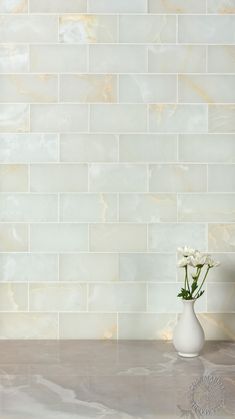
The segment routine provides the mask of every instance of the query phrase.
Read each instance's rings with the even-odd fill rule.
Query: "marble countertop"
[[[180,358],[175,351],[171,342],[149,341],[0,341],[0,348],[0,419],[85,419],[89,418],[116,419],[195,418],[203,417],[235,419],[235,342],[207,342],[200,357],[189,359]]]

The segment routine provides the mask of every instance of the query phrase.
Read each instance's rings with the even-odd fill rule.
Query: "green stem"
[[[188,278],[188,266],[186,266],[185,269],[185,282],[186,282],[189,293],[190,293],[190,288]]]
[[[199,294],[200,291],[205,281],[207,276],[210,269],[209,265],[206,271],[205,275],[201,284],[195,296],[193,297],[196,299],[198,294]]]

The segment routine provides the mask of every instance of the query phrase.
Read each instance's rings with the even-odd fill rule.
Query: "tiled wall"
[[[28,0],[0,0],[0,206],[0,338],[48,338],[169,339],[182,303],[175,298],[180,284],[177,280],[176,259],[176,246],[186,244],[215,253],[224,264],[209,277],[206,295],[196,304],[208,338],[235,339],[235,45],[235,0]]]

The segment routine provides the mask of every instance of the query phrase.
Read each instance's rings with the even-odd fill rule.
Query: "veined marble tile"
[[[235,105],[209,105],[209,119],[208,117],[209,125],[209,132],[225,132],[231,133],[235,132]]]
[[[204,330],[206,339],[211,340],[230,340],[228,341],[234,340],[235,334],[235,314],[226,314],[218,313],[220,314],[212,313],[206,313],[198,315],[200,322]]]
[[[231,224],[228,223],[224,224],[209,224],[208,229],[208,247],[210,252],[235,252],[235,224]]]
[[[208,13],[228,14],[234,14],[235,12],[235,7],[234,0],[207,0],[207,9]]]
[[[23,73],[28,71],[29,63],[29,50],[27,46],[25,45],[18,45],[11,44],[7,45],[0,45],[0,73],[8,73],[21,72]]]
[[[19,102],[17,103],[24,102],[57,102],[58,98],[58,90],[57,85],[58,83],[56,75],[41,74],[39,75],[12,75],[0,75],[0,102]]]
[[[88,247],[88,230],[87,225],[83,224],[61,223],[46,223],[42,224],[32,224],[30,230],[30,250],[33,252],[72,252],[87,251]]]
[[[60,42],[67,43],[113,43],[117,41],[117,16],[112,15],[76,14],[67,14],[59,17],[59,34]]]
[[[147,71],[147,47],[139,45],[90,45],[90,56],[89,71],[92,73],[142,73]]]
[[[179,102],[194,103],[235,103],[235,76],[231,75],[179,75]]]
[[[57,339],[57,314],[40,313],[1,313],[1,322],[0,339],[22,339],[23,335],[25,339]]]
[[[195,2],[194,0],[168,0],[167,2],[162,0],[149,0],[149,12],[151,13],[155,13],[184,14],[202,13],[206,12],[206,1],[204,0],[199,0]]]
[[[111,74],[107,75],[79,74],[73,75],[61,75],[60,80],[60,100],[64,102],[92,103],[99,103],[103,102],[112,103],[117,102],[117,76]]]
[[[97,3],[97,0],[88,0],[88,12],[109,13],[107,12],[116,13],[143,13],[147,12],[147,9],[145,0],[135,0],[134,2],[130,2],[130,3],[125,0],[118,0],[118,2],[115,0],[99,0]]]
[[[124,164],[91,164],[89,171],[89,179],[90,191],[97,192],[136,192],[141,191],[143,192],[147,190],[147,169],[146,165]]]
[[[2,43],[10,43],[14,42],[21,43],[41,43],[57,42],[58,32],[58,25],[56,16],[51,16],[29,15],[25,15],[11,16],[0,16],[0,38]]]
[[[23,13],[28,11],[28,4],[27,0],[2,0],[0,3],[0,13],[12,13],[14,14],[19,13]]]
[[[131,312],[146,311],[146,303],[147,297],[146,288],[146,284],[134,283],[132,284],[122,283],[115,283],[105,284],[101,283],[97,284],[89,284],[88,299],[88,311],[118,312],[117,311]]]
[[[22,132],[29,131],[29,105],[25,104],[0,104],[0,132]]]
[[[118,314],[119,328],[119,339],[133,339],[135,340],[140,339],[153,340],[157,339],[164,340],[171,340],[173,335],[173,331],[176,324],[176,314],[162,314],[138,313],[132,314]]]
[[[180,195],[178,203],[179,219],[181,221],[196,221],[218,222],[235,221],[235,194],[223,194],[215,193],[213,194],[190,194]]]
[[[60,202],[60,213],[61,221],[72,222],[108,222],[117,221],[117,194],[92,194],[65,194],[61,195]]]
[[[87,177],[87,166],[84,164],[58,164],[54,165],[46,164],[39,164],[35,165],[31,165],[30,172],[30,188],[32,192],[76,192],[87,191],[88,180]]]
[[[207,131],[207,110],[205,105],[191,105],[179,104],[181,105],[174,104],[170,105],[164,104],[149,105],[149,121],[150,131],[154,132],[202,132],[202,133]]]
[[[235,162],[235,135],[231,134],[183,134],[179,136],[179,160],[183,161],[196,162],[202,162],[206,163],[213,162],[226,162],[224,163]],[[210,166],[211,169],[214,166]]]
[[[30,70],[37,72],[50,72],[54,73],[59,72],[65,73],[70,72],[85,72],[87,69],[87,47],[84,45],[64,45],[49,44],[45,45],[30,45]]]
[[[61,134],[60,139],[60,157],[61,161],[82,162],[113,162],[117,161],[118,153],[118,137],[114,135],[104,134]]]
[[[41,281],[56,281],[58,278],[58,266],[57,255],[38,254],[22,253],[23,254],[17,253],[6,254],[1,253],[0,256],[0,280],[3,281],[25,282],[32,281],[38,282]]]
[[[122,103],[154,103],[158,102],[163,103],[169,103],[176,102],[176,91],[177,83],[176,76],[172,75],[140,75],[120,75],[119,80],[119,101]]]
[[[1,164],[0,167],[0,192],[26,192],[28,189],[28,169],[26,165],[13,165]]]
[[[209,165],[208,168],[208,188],[209,192],[235,192],[235,165],[221,165],[215,164],[217,165]]]
[[[204,46],[184,45],[157,45],[155,46],[151,46],[148,48],[149,68],[149,72],[152,73],[200,73],[206,71],[206,49]]]
[[[90,313],[82,314],[76,313],[72,314],[68,313],[60,313],[60,333],[59,335],[60,339],[98,339],[102,340],[115,339],[117,338],[117,315],[113,313],[94,313],[96,314]]]
[[[87,289],[86,284],[63,283],[34,283],[29,285],[29,311],[40,311],[44,312],[57,311],[86,311],[87,299]]]
[[[207,183],[207,172],[206,165],[200,165],[192,164],[194,165],[176,164],[158,164],[149,166],[149,190],[152,192],[201,192],[206,191]]]
[[[19,284],[11,283],[5,284],[1,283],[0,286],[0,311],[22,311],[26,310],[27,312],[28,302],[28,288],[27,284]]]
[[[149,251],[166,252],[176,252],[178,247],[186,243],[190,243],[191,246],[200,250],[203,251],[206,249],[206,229],[205,225],[201,224],[185,223],[164,223],[160,224],[149,224]]]
[[[172,134],[162,134],[157,135],[153,134],[129,134],[125,135],[120,135],[119,142],[119,147],[120,161],[131,162],[162,162],[177,161],[177,136]]]
[[[207,282],[217,282],[226,283],[230,282],[234,283],[235,259],[235,253],[213,253],[213,258],[214,258],[220,262],[220,264],[216,269],[212,269],[209,274],[207,280]]]
[[[118,281],[118,255],[113,253],[108,254],[108,253],[81,253],[77,254],[60,254],[60,281],[71,281],[90,282],[95,281],[99,282],[110,281]],[[0,259],[1,262],[1,256]],[[1,270],[1,264],[0,267]]]
[[[144,15],[121,15],[119,21],[119,42],[122,43],[168,43],[176,41],[176,16]]]
[[[0,223],[0,252],[24,252],[28,250],[28,228],[26,224],[18,224],[4,223]]]
[[[147,127],[147,105],[132,105],[134,104],[126,105],[115,104],[109,105],[100,105],[91,105],[90,123],[91,131],[104,132],[141,132],[146,131]]]
[[[178,26],[179,30],[179,42],[187,43],[198,43],[227,44],[225,43],[231,44],[235,42],[235,16],[223,16],[209,15],[193,16],[187,15],[189,16],[179,16]]]
[[[30,13],[68,13],[72,12],[77,13],[82,12],[86,12],[86,0],[56,0],[56,2],[53,0],[40,0],[40,2],[37,1],[39,0],[29,0],[29,7]]]
[[[119,268],[120,270],[120,280],[125,281],[139,281],[148,282],[152,281],[159,282],[172,282],[176,280],[176,258],[175,254],[157,254],[151,253],[139,254],[121,253],[120,256]]]
[[[177,202],[176,195],[170,194],[135,194],[121,194],[119,200],[119,215],[120,221],[126,222],[151,222],[176,221],[177,217]]]
[[[33,104],[30,109],[31,109],[31,130],[34,132],[42,132],[40,131],[51,132],[57,131],[64,132],[69,131],[73,132],[76,131],[80,132],[82,131],[86,131],[88,126],[88,110],[87,105],[67,104],[50,104],[52,105],[43,104],[39,105]]]
[[[235,71],[235,61],[234,57],[235,53],[235,46],[233,45],[209,45],[208,48],[208,71],[210,72],[227,73],[234,73]]]
[[[53,221],[57,221],[58,211],[58,199],[56,195],[52,195],[28,194],[18,194],[0,194],[0,221],[17,222],[30,222]]]
[[[215,284],[211,283],[207,285],[208,294],[209,298],[208,299],[207,308],[208,312],[223,313],[235,312],[235,283],[230,284],[224,283],[219,283]]]
[[[122,223],[116,224],[94,224],[90,225],[90,251],[101,252],[141,252],[146,251],[147,247],[147,230],[146,225],[142,224],[120,224]]]

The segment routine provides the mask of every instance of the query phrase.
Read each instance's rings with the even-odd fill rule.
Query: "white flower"
[[[194,255],[189,257],[189,262],[187,263],[191,266],[196,267],[201,267],[208,263],[207,262],[208,256],[205,254],[199,253],[201,252],[196,251]]]
[[[207,256],[207,260],[206,262],[208,266],[208,267],[212,268],[214,267],[218,267],[220,264],[220,262],[216,261],[209,255]]]
[[[184,257],[178,261],[178,267],[181,267],[182,268],[188,265],[188,258],[186,257]]]
[[[181,253],[183,257],[193,256],[195,254],[196,250],[192,248],[185,246],[182,248],[180,247],[177,249],[179,253]]]

